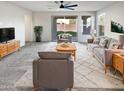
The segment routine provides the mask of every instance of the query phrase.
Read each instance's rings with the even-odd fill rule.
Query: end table
[[[114,53],[112,57],[113,59],[112,60],[112,64],[114,68],[120,72],[121,72],[123,79],[123,85],[124,83],[124,56],[123,56],[119,53]]]

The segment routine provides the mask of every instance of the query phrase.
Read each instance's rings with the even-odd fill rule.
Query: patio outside
[[[64,33],[68,33],[72,35],[72,37],[73,41],[77,41],[77,36],[76,23],[76,19],[57,19],[57,35]]]

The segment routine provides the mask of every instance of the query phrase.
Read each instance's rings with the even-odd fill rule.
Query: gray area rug
[[[19,51],[7,56],[1,60],[0,67],[0,90],[6,90],[25,91],[29,91],[33,90],[32,75],[32,63],[34,59],[38,57],[37,52],[42,51],[55,51],[56,43],[54,42],[48,42],[44,43],[29,43]],[[105,74],[104,71],[103,67],[92,55],[86,48],[86,45],[78,43],[75,43],[76,47],[77,47],[76,60],[74,63],[74,87],[72,90],[76,91],[89,90],[93,90],[91,91],[98,90],[124,90],[124,84],[122,84],[122,78],[119,72],[115,73],[114,74],[114,70],[112,69]]]

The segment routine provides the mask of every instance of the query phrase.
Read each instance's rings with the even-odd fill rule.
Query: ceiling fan
[[[71,6],[69,2],[64,4],[64,1],[55,1],[56,4],[60,4],[59,8],[64,9],[74,10],[73,6],[74,7],[77,7],[79,5],[75,4],[71,4]]]

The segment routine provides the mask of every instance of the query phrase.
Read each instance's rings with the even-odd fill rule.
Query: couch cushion
[[[88,50],[92,51],[92,53],[95,47],[100,47],[98,46],[100,45],[91,43],[89,44],[88,44],[87,48],[88,46]]]
[[[51,52],[38,52],[39,57],[43,59],[65,59],[69,58],[71,54],[69,53],[65,53]]]
[[[103,37],[105,38],[100,38],[100,40],[99,45],[104,48],[105,48],[108,42],[108,38]]]
[[[93,50],[94,53],[98,58],[101,62],[103,62],[104,56],[104,52],[105,52],[104,48],[94,48],[94,52]]]

